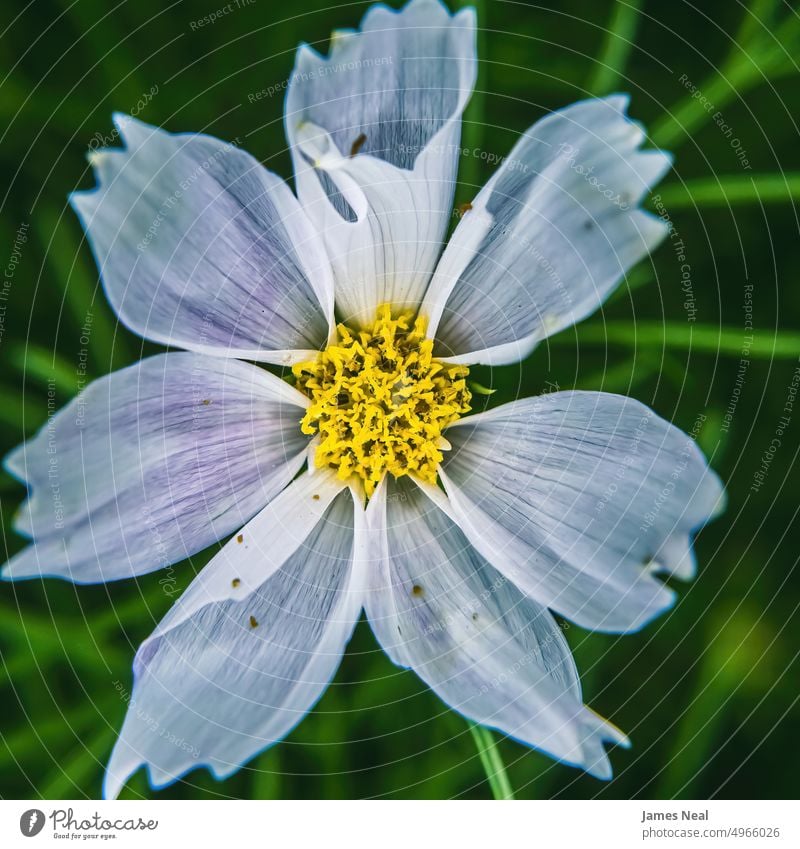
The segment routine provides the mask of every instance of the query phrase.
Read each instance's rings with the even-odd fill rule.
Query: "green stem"
[[[502,800],[514,799],[514,794],[500,754],[492,734],[490,730],[484,727],[468,721],[469,728],[476,745],[483,768],[495,799]]]
[[[631,51],[633,47],[638,26],[640,9],[642,0],[616,0],[607,29],[604,43],[587,87],[591,93],[600,96],[607,94],[615,88],[624,74]]]

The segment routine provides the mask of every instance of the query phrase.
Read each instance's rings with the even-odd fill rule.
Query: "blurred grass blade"
[[[41,749],[56,756],[59,745],[63,746],[72,736],[74,743],[96,725],[101,717],[112,715],[117,703],[117,699],[106,699],[95,702],[84,701],[72,706],[68,705],[59,712],[55,712],[45,719],[41,717],[22,725],[7,735],[0,732],[0,768],[9,769],[15,761],[33,759]]]
[[[33,344],[26,345],[22,344],[13,346],[9,357],[10,361],[25,377],[39,384],[46,389],[57,389],[69,397],[73,397],[77,393],[78,385],[78,375],[76,370],[62,357],[58,353]]]
[[[97,780],[99,790],[99,777],[110,754],[112,745],[117,735],[116,728],[104,724],[86,743],[80,742],[71,753],[59,763],[57,767],[44,781],[40,791],[43,798],[50,800],[75,798],[77,789],[90,785]]]
[[[496,743],[490,730],[474,723],[468,722],[469,728],[476,745],[483,768],[495,799],[509,800],[514,798],[513,791]]]
[[[87,268],[88,250],[80,249],[81,235],[68,210],[57,211],[51,207],[42,207],[37,215],[42,225],[38,228],[43,235],[42,240],[53,281],[63,292],[63,300],[70,312],[73,324],[67,329],[77,358],[85,348],[100,374],[131,362],[130,354],[125,350],[125,339],[118,329],[113,313],[97,280],[96,272]]]
[[[251,798],[264,800],[281,798],[281,785],[280,752],[279,747],[275,746],[262,754],[257,760],[253,768],[251,787]]]
[[[87,634],[87,622],[62,616],[49,618],[13,607],[4,601],[0,601],[0,635],[5,645],[3,657],[8,660],[15,651],[27,657],[29,652],[33,654],[37,663],[43,664],[51,659],[61,663],[67,661],[91,670],[105,670],[126,665],[126,657],[115,648],[98,643],[91,633]],[[30,664],[34,658],[29,658]]]
[[[635,387],[659,372],[661,367],[661,358],[653,353],[646,351],[611,367],[604,367],[601,371],[592,373],[575,381],[574,389],[581,390],[629,393]]]
[[[741,356],[746,345],[749,357],[764,359],[797,359],[800,348],[800,333],[760,331],[762,335],[750,335],[736,329],[691,323],[644,321],[639,322],[611,321],[603,324],[583,326],[577,329],[578,343],[594,343],[598,344],[669,348],[737,357]],[[550,345],[562,344],[575,345],[575,329],[560,334],[547,341]]]
[[[691,137],[704,124],[727,105],[738,94],[744,94],[754,83],[751,73],[746,66],[740,65],[737,72],[712,74],[696,86],[695,92],[700,94],[696,97],[689,91],[658,120],[653,125],[650,137],[654,144],[662,148],[674,149],[681,142]],[[714,109],[708,110],[706,103],[711,103]]]
[[[697,206],[721,206],[800,201],[800,172],[790,172],[783,174],[728,175],[712,178],[707,178],[688,181],[682,184],[673,183],[660,190],[660,199],[664,205],[672,209]]]
[[[745,41],[732,40],[732,49],[719,68],[696,84],[684,76],[677,81],[686,88],[686,92],[672,108],[668,108],[662,118],[652,128],[651,139],[656,145],[673,148],[691,136],[736,98],[740,99],[749,91],[767,80],[773,80],[797,70],[793,59],[800,51],[800,19],[791,8],[786,18],[768,30],[758,25],[752,26],[742,23]],[[759,8],[758,15],[764,12]]]
[[[605,305],[609,305],[617,301],[625,299],[631,300],[631,294],[638,289],[655,282],[652,264],[640,263],[628,272],[623,281],[609,296]]]
[[[111,7],[100,0],[83,0],[76,2],[62,1],[65,12],[72,20],[76,32],[81,33],[81,49],[101,59],[97,64],[98,74],[102,74],[106,85],[117,102],[121,100],[134,103],[139,94],[147,88],[140,77],[139,64],[130,49],[129,39],[132,34],[126,26],[119,5]]]
[[[772,28],[781,0],[751,0],[743,12],[742,21],[736,39],[739,44],[747,43],[768,31]]]
[[[749,705],[768,684],[764,679],[767,657],[775,641],[761,612],[746,605],[732,611],[724,607],[711,619],[703,652],[691,698],[678,714],[679,722],[672,736],[672,754],[665,763],[655,799],[692,798],[697,791],[697,783],[710,762],[726,744],[725,726],[730,720],[730,706],[734,704]]]
[[[599,56],[595,63],[593,72],[587,87],[590,93],[597,96],[602,96],[610,93],[617,87],[624,76],[630,54],[634,44],[640,16],[642,0],[615,0],[613,9],[609,22],[604,43]]]
[[[485,36],[487,24],[486,4],[485,0],[463,0],[455,5],[460,8],[471,7],[475,9],[479,23],[477,35],[478,72],[475,87],[464,114],[462,125],[462,147],[471,151],[481,151],[484,145],[485,117],[486,78],[485,66],[479,60],[488,54],[485,48]],[[459,181],[458,202],[468,202],[474,199],[482,184],[481,160],[473,154],[462,158],[459,164]],[[452,224],[458,223],[455,216]]]
[[[46,406],[30,388],[23,392],[4,383],[0,383],[0,396],[4,400],[0,407],[0,423],[7,425],[14,431],[14,439],[18,441],[22,438],[23,433],[32,431],[43,423],[47,416]]]
[[[108,637],[110,633],[122,630],[133,622],[146,622],[154,627],[167,611],[172,602],[172,597],[163,589],[164,585],[160,584],[146,591],[138,591],[131,597],[117,602],[108,606],[103,610],[96,612],[92,620],[92,630],[94,634],[103,637]]]

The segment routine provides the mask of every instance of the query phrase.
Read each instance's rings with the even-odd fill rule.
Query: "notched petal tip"
[[[606,781],[613,777],[613,769],[606,746],[611,745],[628,749],[632,746],[630,739],[614,724],[600,715],[588,706],[584,706],[582,717],[586,736],[583,742],[581,767],[589,774],[598,779]]]
[[[642,606],[640,616],[632,621],[630,626],[622,625],[618,627],[602,628],[598,630],[614,633],[636,633],[644,629],[652,622],[674,607],[679,597],[677,592],[653,576],[643,570],[641,580],[651,582],[654,587],[651,604]]]
[[[139,769],[142,764],[138,762],[123,768],[121,764],[115,762],[117,750],[120,744],[119,740],[112,753],[111,759],[106,769],[103,781],[102,795],[104,800],[116,800],[127,782],[135,772]]]
[[[717,518],[725,512],[728,506],[728,494],[722,479],[710,466],[707,468],[706,479],[708,490],[705,502],[707,506],[707,518],[697,526],[694,530],[698,530],[709,522]]]
[[[189,773],[205,768],[216,781],[223,781],[230,777],[241,768],[243,764],[227,764],[214,759],[193,761],[175,772],[164,770],[134,754],[125,762],[120,758],[119,766],[114,763],[115,756],[112,752],[112,757],[106,770],[103,782],[103,799],[110,801],[116,800],[128,782],[140,769],[144,768],[150,788],[156,792],[167,788],[186,777]]]
[[[729,499],[727,491],[723,488],[721,488],[716,501],[709,515],[707,522],[715,519],[719,517],[727,510]],[[720,485],[722,487],[721,482]]]
[[[330,45],[332,50],[344,46],[343,43],[357,34],[357,30],[352,28],[333,29],[330,36]]]
[[[114,124],[119,133],[126,151],[132,151],[153,136],[161,134],[167,135],[167,131],[159,127],[147,123],[135,117],[123,112],[113,112],[112,119]]]
[[[642,182],[645,192],[662,180],[672,167],[674,159],[672,153],[659,149],[647,149],[636,152],[636,170]]]
[[[440,0],[411,0],[397,10],[384,3],[373,3],[363,16],[360,27],[362,31],[387,27],[400,27],[409,24],[415,18],[419,16],[428,16],[427,24],[434,26],[439,26],[457,17],[459,13],[451,13],[446,4]]]
[[[27,462],[26,457],[26,450],[27,442],[24,442],[13,449],[5,455],[2,462],[3,468],[10,474],[19,481],[27,484],[26,469]]]
[[[188,765],[183,771],[176,774],[165,772],[139,755],[125,742],[120,734],[115,745],[108,763],[103,780],[102,797],[106,800],[116,800],[128,782],[141,768],[145,768],[148,784],[154,790],[161,790],[171,785],[196,768],[207,766],[200,762]]]
[[[631,748],[632,744],[627,735],[616,725],[589,706],[585,706],[585,710],[590,714],[593,719],[593,723],[596,730],[605,742],[620,746],[624,748]]]
[[[106,149],[91,149],[86,152],[85,156],[87,161],[92,168],[99,168],[102,164],[107,155]]]
[[[29,544],[6,562],[0,570],[0,577],[3,581],[12,582],[58,576],[43,569],[42,563],[47,561],[48,547],[46,543],[38,547],[34,544]]]
[[[304,41],[299,43],[295,55],[295,59],[293,71],[289,81],[291,83],[302,82],[305,76],[325,61],[324,55],[312,45]]]
[[[627,92],[614,92],[602,98],[596,98],[606,102],[619,112],[625,114],[629,108],[631,100],[631,95]]]
[[[72,192],[68,197],[68,203],[76,215],[83,226],[84,230],[88,230],[88,225],[97,208],[100,199],[99,184],[92,189]]]

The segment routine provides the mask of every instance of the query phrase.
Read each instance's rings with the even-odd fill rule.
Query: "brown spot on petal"
[[[320,500],[320,495],[318,494],[313,494],[312,497],[312,499],[316,501]]]
[[[243,538],[244,540],[243,534],[239,534],[236,538],[237,543],[243,543]]]
[[[367,139],[366,134],[362,133],[352,142],[349,156],[352,158],[358,154],[360,150],[363,146]]]
[[[251,628],[257,628],[259,624],[255,617],[251,614],[249,618],[249,623]]]
[[[411,593],[414,597],[421,598],[424,594],[424,589],[419,585],[415,584],[412,588]]]
[[[234,578],[231,582],[231,584],[233,588],[237,588],[241,584],[241,580],[238,578]]]

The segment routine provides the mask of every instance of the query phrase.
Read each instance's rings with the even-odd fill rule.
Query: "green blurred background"
[[[798,710],[797,459],[800,403],[781,429],[787,397],[800,365],[798,216],[800,149],[798,142],[800,16],[787,4],[771,0],[740,2],[561,2],[541,5],[493,0],[477,4],[481,29],[479,86],[466,115],[463,145],[474,153],[463,158],[458,202],[470,199],[523,129],[548,112],[591,94],[622,90],[632,94],[631,114],[645,123],[653,143],[675,151],[675,167],[662,184],[661,200],[677,234],[632,273],[600,313],[546,343],[522,366],[476,370],[475,378],[498,389],[492,404],[558,387],[603,389],[634,396],[697,437],[729,488],[729,510],[698,539],[699,575],[670,614],[634,636],[591,635],[573,626],[566,631],[581,670],[587,702],[630,734],[634,747],[611,754],[617,776],[606,785],[508,740],[498,743],[517,797],[796,797]],[[204,131],[239,143],[272,169],[291,176],[282,127],[283,89],[300,39],[326,50],[330,29],[356,25],[368,3],[187,2],[34,0],[9,11],[0,42],[0,159],[3,175],[0,299],[0,441],[3,454],[36,429],[90,377],[99,376],[156,350],[118,325],[99,287],[95,264],[65,197],[72,189],[93,185],[83,154],[112,132],[111,111],[129,112],[173,131]],[[106,586],[80,587],[57,581],[0,584],[0,797],[97,798],[106,761],[125,711],[134,650],[170,605],[167,580],[184,589],[212,551],[163,573]],[[467,726],[408,673],[391,666],[362,622],[335,682],[314,711],[288,739],[221,784],[200,771],[156,795],[139,772],[123,797],[488,797],[491,792]],[[24,495],[21,485],[1,473],[2,529],[6,555],[23,546],[9,524]],[[771,452],[763,484],[754,488],[765,452]],[[199,19],[228,8],[214,23],[199,26]],[[93,323],[89,345],[81,338],[88,315]],[[751,305],[753,330],[744,322]]]

